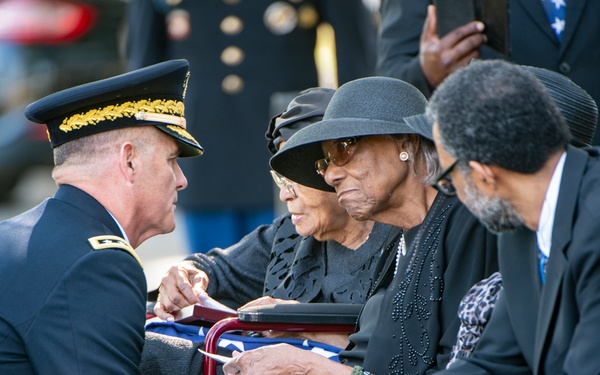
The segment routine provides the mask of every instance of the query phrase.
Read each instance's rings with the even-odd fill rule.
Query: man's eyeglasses
[[[442,193],[449,196],[456,196],[456,189],[452,182],[452,177],[451,179],[450,174],[454,169],[460,160],[457,159],[439,175],[435,182],[431,185],[435,188]]]
[[[277,172],[273,170],[270,171],[270,172],[273,179],[277,186],[281,189],[285,189],[294,199],[298,197],[295,191],[295,187],[297,186],[297,183],[292,182]]]
[[[354,137],[348,139],[337,141],[329,147],[326,158],[320,159],[315,162],[315,166],[316,170],[319,175],[324,176],[329,164],[332,163],[338,166],[342,166],[348,163],[351,159],[354,153],[355,145],[359,138]]]

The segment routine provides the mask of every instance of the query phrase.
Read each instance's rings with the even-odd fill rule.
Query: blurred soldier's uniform
[[[203,162],[193,164],[181,163],[191,187],[180,195],[180,204],[186,215],[186,222],[193,251],[205,251],[214,246],[226,246],[235,242],[258,225],[271,222],[273,217],[273,188],[268,171],[269,154],[264,145],[264,127],[274,113],[270,109],[272,94],[279,92],[296,92],[318,85],[314,56],[317,26],[322,22],[329,22],[335,30],[339,84],[355,78],[372,74],[374,59],[375,22],[361,0],[294,0],[284,1],[262,0],[133,0],[128,14],[129,28],[128,50],[131,69],[176,57],[188,59],[194,74],[186,99],[188,124],[192,133],[201,132],[206,153]],[[224,226],[239,225],[232,232],[216,227],[222,218]],[[289,97],[282,101],[282,108],[289,101]],[[210,242],[210,236],[216,237],[217,242]]]

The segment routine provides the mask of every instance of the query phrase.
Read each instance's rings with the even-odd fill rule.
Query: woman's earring
[[[409,159],[409,155],[408,152],[404,151],[399,154],[399,156],[400,160],[404,162],[405,162]]]

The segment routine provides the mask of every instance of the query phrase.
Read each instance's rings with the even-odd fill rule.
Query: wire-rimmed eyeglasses
[[[327,152],[327,157],[316,161],[315,164],[315,169],[319,175],[324,176],[330,162],[338,166],[342,166],[348,163],[351,159],[354,153],[355,145],[359,138],[355,137],[337,141],[330,146]]]
[[[277,172],[273,170],[270,171],[270,172],[273,179],[277,186],[281,189],[285,189],[294,199],[298,197],[296,193],[295,188],[297,185],[297,183],[292,182]]]
[[[432,185],[435,188],[440,192],[446,195],[451,196],[456,196],[456,189],[452,181],[450,174],[452,172],[459,162],[459,159],[457,159],[440,174]]]

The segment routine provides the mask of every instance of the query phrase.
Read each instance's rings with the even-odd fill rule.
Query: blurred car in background
[[[24,174],[32,167],[43,165],[52,165],[52,153],[47,137],[45,126],[28,122],[23,115],[23,110],[26,105],[46,95],[66,88],[123,73],[126,65],[122,48],[126,2],[119,0],[0,0],[0,122],[0,201],[10,200],[12,191]]]

